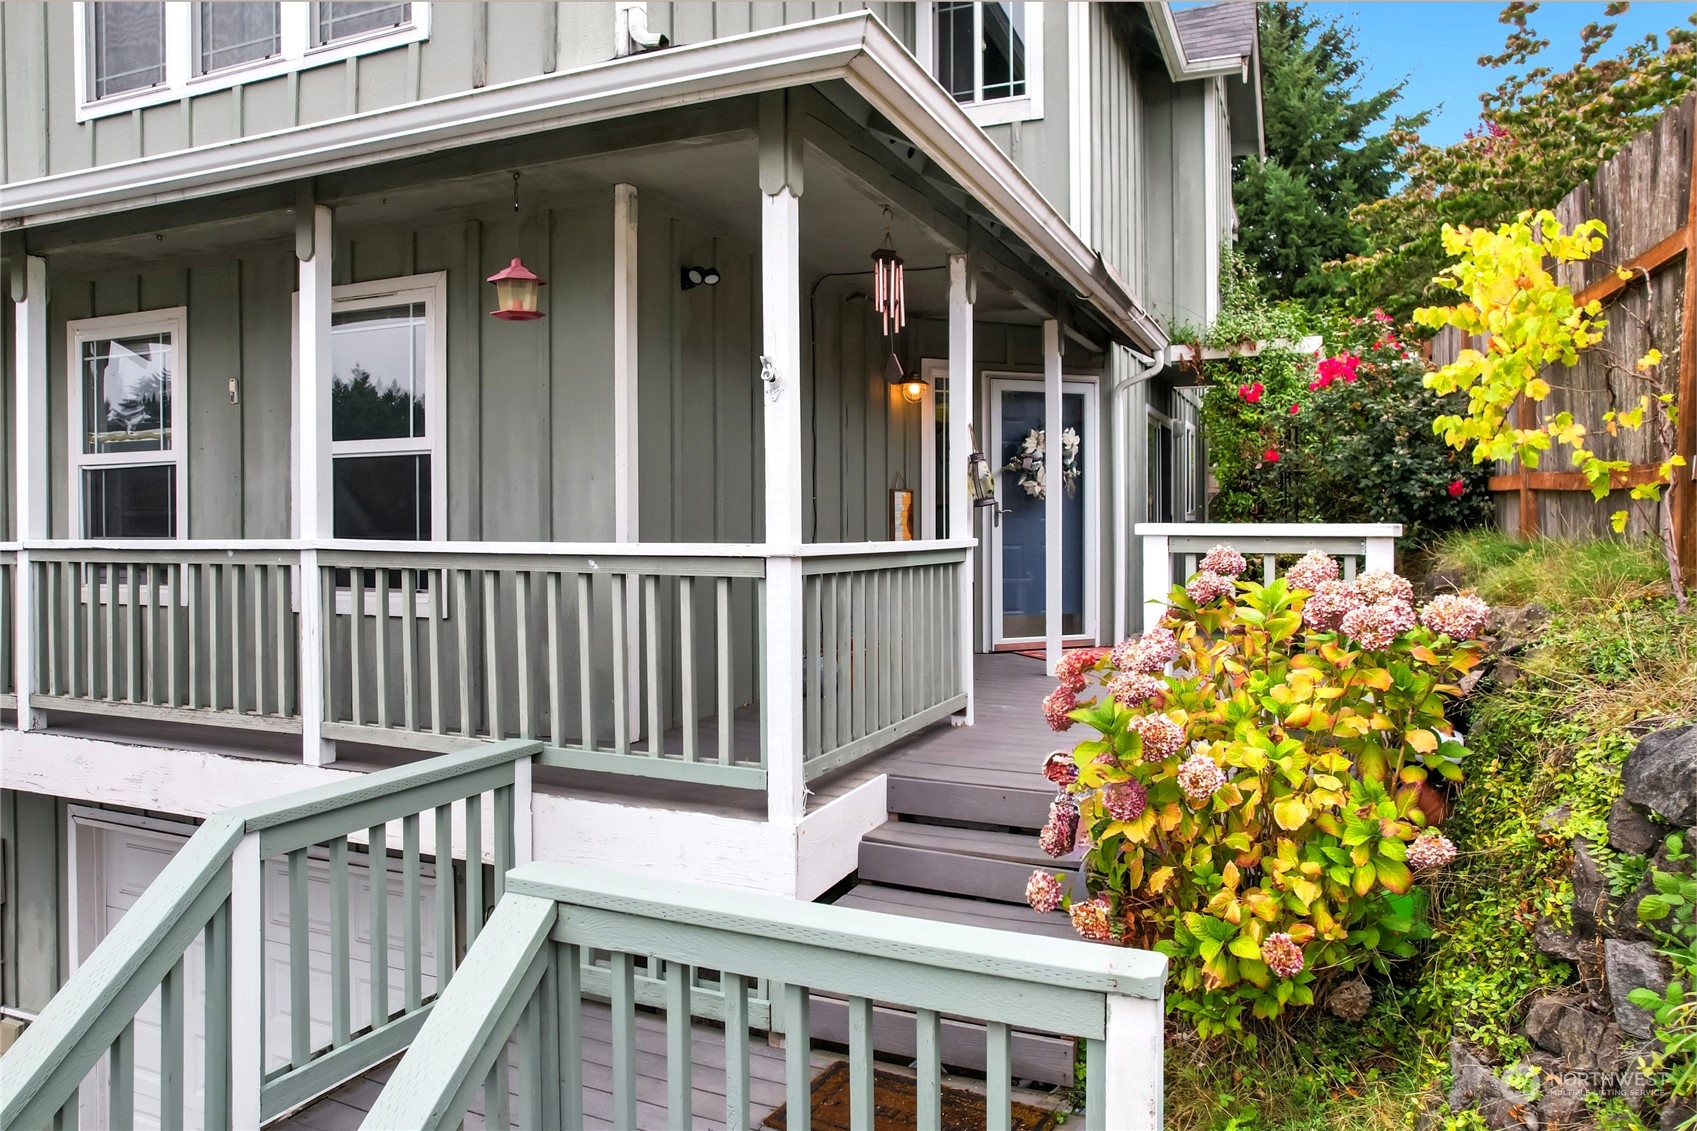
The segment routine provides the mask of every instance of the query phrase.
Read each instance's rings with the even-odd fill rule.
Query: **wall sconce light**
[[[508,267],[487,279],[496,286],[497,309],[489,313],[498,319],[519,321],[540,319],[545,316],[538,308],[539,287],[547,284],[523,265],[520,259],[515,257]]]
[[[892,351],[887,360],[884,370],[885,381],[891,386],[899,389],[904,399],[910,403],[921,403],[929,391],[929,383],[916,373],[908,374],[897,355]]]
[[[706,266],[686,266],[681,269],[681,290],[689,290],[701,285],[714,286],[719,282],[721,277],[720,273],[716,267]]]

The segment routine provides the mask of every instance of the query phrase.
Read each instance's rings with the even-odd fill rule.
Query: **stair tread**
[[[1060,937],[1076,937],[1068,918],[1060,912],[1042,916],[1024,904],[998,903],[862,882],[837,900],[837,905],[853,907],[918,918]]]
[[[1053,789],[1039,779],[1041,786],[980,784],[975,782],[951,781],[891,774],[888,785],[890,812],[910,816],[964,821],[982,825],[1002,825],[1015,828],[1039,828],[1046,819],[1049,805],[1054,796]]]
[[[1056,861],[1040,849],[1035,831],[1010,832],[927,824],[915,821],[890,821],[866,833],[863,841],[996,859],[1039,867],[1067,868],[1076,866],[1076,861]]]

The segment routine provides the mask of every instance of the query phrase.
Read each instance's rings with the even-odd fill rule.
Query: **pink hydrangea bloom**
[[[1147,763],[1159,763],[1178,752],[1186,741],[1185,729],[1166,714],[1153,714],[1130,718],[1128,726],[1139,734],[1142,740],[1142,760]]]
[[[1309,551],[1285,575],[1290,587],[1314,592],[1322,583],[1336,580],[1340,574],[1337,561],[1329,555],[1316,551]]]
[[[1059,858],[1072,852],[1076,844],[1080,816],[1078,807],[1070,798],[1058,797],[1051,804],[1048,819],[1039,836],[1040,847],[1048,855]]]
[[[1033,872],[1026,886],[1026,897],[1030,906],[1040,914],[1049,914],[1060,907],[1063,897],[1063,888],[1054,875],[1038,870]]]
[[[1305,961],[1301,947],[1287,933],[1279,932],[1268,935],[1261,945],[1261,958],[1273,972],[1284,978],[1294,977],[1304,969]]]
[[[1050,753],[1046,758],[1043,765],[1043,774],[1046,779],[1055,784],[1062,787],[1070,785],[1077,779],[1078,773],[1076,762],[1070,752],[1062,750]]]
[[[1355,587],[1365,604],[1374,604],[1389,600],[1398,600],[1411,604],[1413,599],[1413,587],[1409,581],[1389,570],[1373,569],[1362,572],[1355,580]]]
[[[1056,677],[1062,686],[1075,693],[1081,691],[1086,687],[1086,674],[1095,667],[1104,654],[1104,650],[1085,648],[1066,651],[1057,665]]]
[[[1198,605],[1206,605],[1225,597],[1235,595],[1235,584],[1230,577],[1204,570],[1198,573],[1188,581],[1185,587],[1187,595]]]
[[[1447,837],[1437,832],[1426,832],[1417,837],[1406,849],[1406,863],[1417,871],[1435,870],[1449,865],[1456,857],[1457,851],[1454,845]]]
[[[1134,708],[1153,701],[1158,706],[1164,700],[1166,685],[1160,678],[1140,672],[1120,672],[1112,677],[1107,685],[1108,694],[1119,704],[1128,708]]]
[[[1376,651],[1386,648],[1401,634],[1413,628],[1415,623],[1414,611],[1406,601],[1391,599],[1351,611],[1343,617],[1341,628],[1352,641],[1366,649]]]
[[[1156,626],[1145,633],[1132,647],[1126,663],[1116,664],[1121,670],[1136,671],[1154,675],[1162,673],[1168,664],[1176,660],[1180,653],[1176,639],[1171,630],[1164,626]]]
[[[1305,603],[1303,610],[1304,623],[1313,631],[1334,631],[1340,626],[1348,613],[1362,606],[1363,602],[1353,583],[1334,580],[1320,582]]]
[[[1214,547],[1201,561],[1199,570],[1234,578],[1244,573],[1247,568],[1247,562],[1242,554],[1229,545],[1220,544]]]
[[[1178,769],[1176,779],[1193,806],[1201,807],[1226,783],[1224,771],[1207,755],[1195,754],[1186,760]]]
[[[1077,707],[1076,693],[1063,685],[1049,694],[1043,701],[1042,710],[1047,725],[1054,731],[1063,732],[1071,728],[1075,721],[1069,717],[1069,713]]]
[[[1074,927],[1081,937],[1091,941],[1107,942],[1112,940],[1112,913],[1110,905],[1105,899],[1100,897],[1076,903],[1070,909],[1070,916]]]
[[[1443,594],[1436,597],[1420,610],[1420,621],[1426,628],[1457,641],[1476,639],[1484,630],[1490,611],[1488,603],[1473,594]]]
[[[1102,791],[1103,807],[1118,821],[1136,821],[1143,813],[1147,804],[1147,792],[1142,783],[1134,779],[1109,784]]]

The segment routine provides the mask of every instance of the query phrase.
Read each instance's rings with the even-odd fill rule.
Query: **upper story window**
[[[159,104],[427,39],[431,4],[326,2],[299,0],[267,3],[242,0],[172,0],[162,3],[109,0],[74,4],[79,122]]]
[[[1036,3],[935,2],[918,5],[918,55],[941,85],[982,126],[1042,118],[1041,64],[1044,5]]]
[[[252,3],[224,1],[195,3],[195,27],[197,39],[197,75],[272,58],[281,54],[281,5],[277,3]]]
[[[70,456],[71,513],[85,538],[173,538],[182,534],[186,493],[183,391],[186,387],[184,328],[187,311],[175,309],[75,321],[68,325]]]
[[[331,395],[333,535],[339,538],[416,541],[439,537],[445,523],[443,394],[445,382],[443,276],[431,275],[338,287],[334,293],[331,333]]]

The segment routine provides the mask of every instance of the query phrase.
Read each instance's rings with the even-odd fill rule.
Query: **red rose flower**
[[[1288,411],[1290,415],[1298,415],[1301,407],[1297,404],[1293,403],[1289,407]]]
[[[1238,386],[1239,395],[1245,402],[1253,405],[1258,403],[1262,397],[1265,388],[1260,382]]]
[[[1448,486],[1448,493],[1453,498],[1458,498],[1465,493],[1465,485],[1462,480],[1458,479],[1451,482]]]
[[[1271,463],[1279,462],[1280,454],[1276,448],[1270,447],[1263,453],[1264,462]]]

